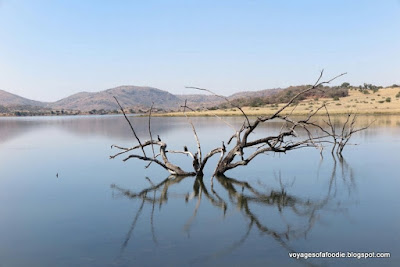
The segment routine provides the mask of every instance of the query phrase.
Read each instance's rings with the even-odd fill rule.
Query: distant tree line
[[[72,115],[78,115],[82,112],[79,111],[71,110],[14,110],[13,112],[7,112],[6,114],[8,113],[8,115],[21,116],[53,116]]]

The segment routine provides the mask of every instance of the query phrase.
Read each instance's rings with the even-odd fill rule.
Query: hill
[[[53,109],[62,109],[86,111],[103,109],[106,110],[115,110],[119,108],[113,97],[114,96],[118,99],[120,103],[124,108],[147,109],[154,103],[155,107],[167,110],[172,110],[177,108],[182,103],[180,98],[166,91],[150,87],[130,86],[118,86],[120,87],[113,88],[98,92],[83,92],[75,94],[50,104],[47,106]]]
[[[198,94],[191,94],[189,95],[177,95],[177,97],[181,100],[180,105],[182,105],[187,99],[187,105],[191,107],[191,108],[208,107],[214,106],[220,104],[224,100],[220,97],[212,95]]]
[[[263,98],[269,97],[278,93],[284,90],[284,89],[277,88],[275,89],[267,89],[256,91],[249,91],[239,92],[234,94],[228,97],[231,100],[243,98],[252,98],[256,97]]]
[[[21,97],[17,95],[7,92],[3,90],[0,90],[0,106],[6,107],[25,106],[42,107],[46,106],[47,103],[38,101],[36,101]]]

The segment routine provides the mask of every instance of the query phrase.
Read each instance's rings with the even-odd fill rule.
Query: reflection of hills
[[[4,118],[0,118],[0,142],[4,142],[35,130],[42,129],[45,127],[55,127],[68,132],[81,136],[101,136],[113,139],[124,139],[129,140],[133,138],[131,131],[123,116],[75,116],[73,117],[60,117]],[[186,131],[188,131],[191,138],[190,126],[185,118],[175,117],[168,118],[162,117],[153,117],[151,120],[151,126],[153,134],[163,136],[168,133]],[[398,133],[400,122],[400,116],[359,116],[357,123],[360,126],[364,126],[376,120],[367,131],[363,131],[361,135],[366,135],[370,136],[378,133],[373,129],[383,127],[394,130],[387,133],[394,134]],[[232,130],[226,124],[217,118],[205,117],[193,117],[192,120],[194,124],[199,130],[206,131],[217,131],[220,136],[216,138],[221,140],[232,135]],[[130,117],[138,136],[147,139],[148,135],[148,117]],[[282,125],[280,121],[273,121],[260,127],[258,134],[267,134],[271,132],[279,131]],[[222,119],[239,128],[243,121],[243,117],[227,117]],[[337,125],[343,124],[345,117],[334,117],[334,123]],[[323,125],[323,117],[319,117],[314,119]]]
[[[64,120],[58,125],[62,129],[81,136],[98,136],[109,137],[117,139],[133,139],[132,133],[124,117],[122,116],[100,116],[96,117],[82,117],[82,119]],[[146,138],[148,135],[148,118],[142,117],[129,117],[132,124],[133,125],[138,136]],[[167,120],[160,118],[153,118],[151,122],[152,131],[157,134],[161,134],[167,131],[171,128],[171,123]]]
[[[4,118],[0,119],[0,142],[5,142],[31,132],[45,128],[56,128],[83,137],[93,137],[98,136],[113,139],[134,140],[132,133],[124,117],[122,116],[75,116],[71,117],[36,117],[14,118]],[[168,132],[175,131],[179,131],[191,128],[186,119],[177,117],[173,118],[162,118],[156,117],[151,119],[151,129],[153,134],[163,136]],[[129,116],[130,120],[133,125],[138,136],[142,138],[148,138],[148,117],[141,117]],[[194,122],[198,127],[202,127],[206,129],[216,127],[221,123],[217,120],[206,118],[194,118]],[[236,118],[231,119],[236,120],[240,123],[242,119]]]
[[[30,132],[45,128],[57,128],[79,136],[90,137],[98,136],[109,137],[119,139],[132,139],[132,133],[123,116],[82,116],[80,117],[59,117],[37,118],[5,118],[0,120],[0,142],[5,142]],[[143,117],[137,117],[132,121],[139,136],[148,136],[148,119]],[[161,133],[168,130],[170,128],[170,124],[166,120],[154,118],[154,122],[152,124],[152,129],[154,132]]]
[[[3,143],[7,141],[18,137],[29,132],[39,129],[46,126],[46,122],[45,121],[39,122],[41,121],[27,120],[20,119],[14,118],[4,118],[0,119],[0,143]]]

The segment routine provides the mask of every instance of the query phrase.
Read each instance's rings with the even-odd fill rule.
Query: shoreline
[[[280,114],[284,115],[303,116],[308,115],[320,107],[325,104],[327,107],[330,115],[335,116],[340,116],[349,114],[366,115],[374,116],[383,115],[400,115],[400,93],[399,88],[385,88],[371,93],[367,93],[356,90],[349,90],[348,96],[335,99],[329,98],[311,98],[300,101],[296,106],[292,105]],[[204,110],[188,111],[184,114],[182,110],[170,112],[153,112],[152,117],[204,117],[217,116],[221,117],[234,116],[243,116],[239,109],[232,107],[230,108],[212,109]],[[36,116],[36,113],[16,115],[9,113],[1,113],[0,117],[40,117],[83,116],[123,115],[120,113],[115,113],[108,111],[102,114],[91,114],[87,111],[69,111],[63,114],[61,113],[52,114],[39,112]],[[241,107],[247,116],[266,116],[271,115],[287,104],[284,103],[280,104],[268,104],[256,107]],[[140,113],[126,113],[132,116],[148,116],[148,114]],[[326,115],[325,109],[321,109],[315,116],[322,116]]]
[[[239,117],[244,115],[239,111],[211,110],[207,110],[205,111],[193,111],[185,112],[186,115],[181,111],[162,113],[152,113],[151,117],[186,117],[184,116],[193,117]],[[330,116],[342,116],[350,114],[365,116],[393,115],[393,116],[400,115],[400,107],[397,109],[387,109],[366,111],[364,110],[360,111],[354,110],[328,110]],[[123,116],[123,114],[77,114],[43,115],[30,115],[20,116],[0,114],[0,118],[18,118],[41,117],[78,117],[105,116]],[[273,114],[277,111],[266,108],[259,108],[256,110],[249,109],[248,107],[242,107],[247,116],[253,117],[256,116],[268,116]],[[293,111],[295,112],[286,111],[282,112],[281,115],[302,116],[306,116],[313,112],[311,110],[307,112],[303,111]],[[148,117],[148,114],[127,113],[126,116]],[[326,116],[326,112],[322,109],[313,116]]]
[[[344,111],[339,112],[333,111],[329,111],[329,116],[342,116],[347,115],[351,113],[352,114],[364,116],[370,116],[391,115],[395,116],[400,115],[400,111],[393,111],[389,110],[387,111],[363,112],[356,112],[352,111],[348,112]],[[234,112],[219,113],[221,112],[212,113],[207,111],[203,112],[186,112],[186,116],[191,117],[216,117],[214,116],[223,117],[239,117],[244,115],[240,112]],[[152,113],[152,117],[185,117],[185,114],[182,112],[173,112],[169,113]],[[258,116],[266,116],[274,114],[273,112],[258,113],[246,112],[246,115],[251,117]],[[293,112],[290,116],[306,116],[310,114],[305,112]],[[313,116],[326,116],[326,112],[320,111]],[[289,115],[291,112],[282,112],[281,115]],[[149,116],[144,114],[137,116],[144,117]]]

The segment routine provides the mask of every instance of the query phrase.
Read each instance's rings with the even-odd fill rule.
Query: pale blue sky
[[[382,85],[400,83],[400,0],[393,0],[269,1],[218,1],[214,0],[190,1],[110,1],[84,1],[80,0],[46,1],[0,0],[0,89],[37,100],[53,101],[80,91],[98,91],[121,85],[147,85],[177,93],[189,92],[183,87],[187,85],[208,88],[225,95],[244,90],[254,90],[312,83],[323,67],[329,77],[346,71],[349,74],[337,83],[347,81],[353,84],[372,83]]]

